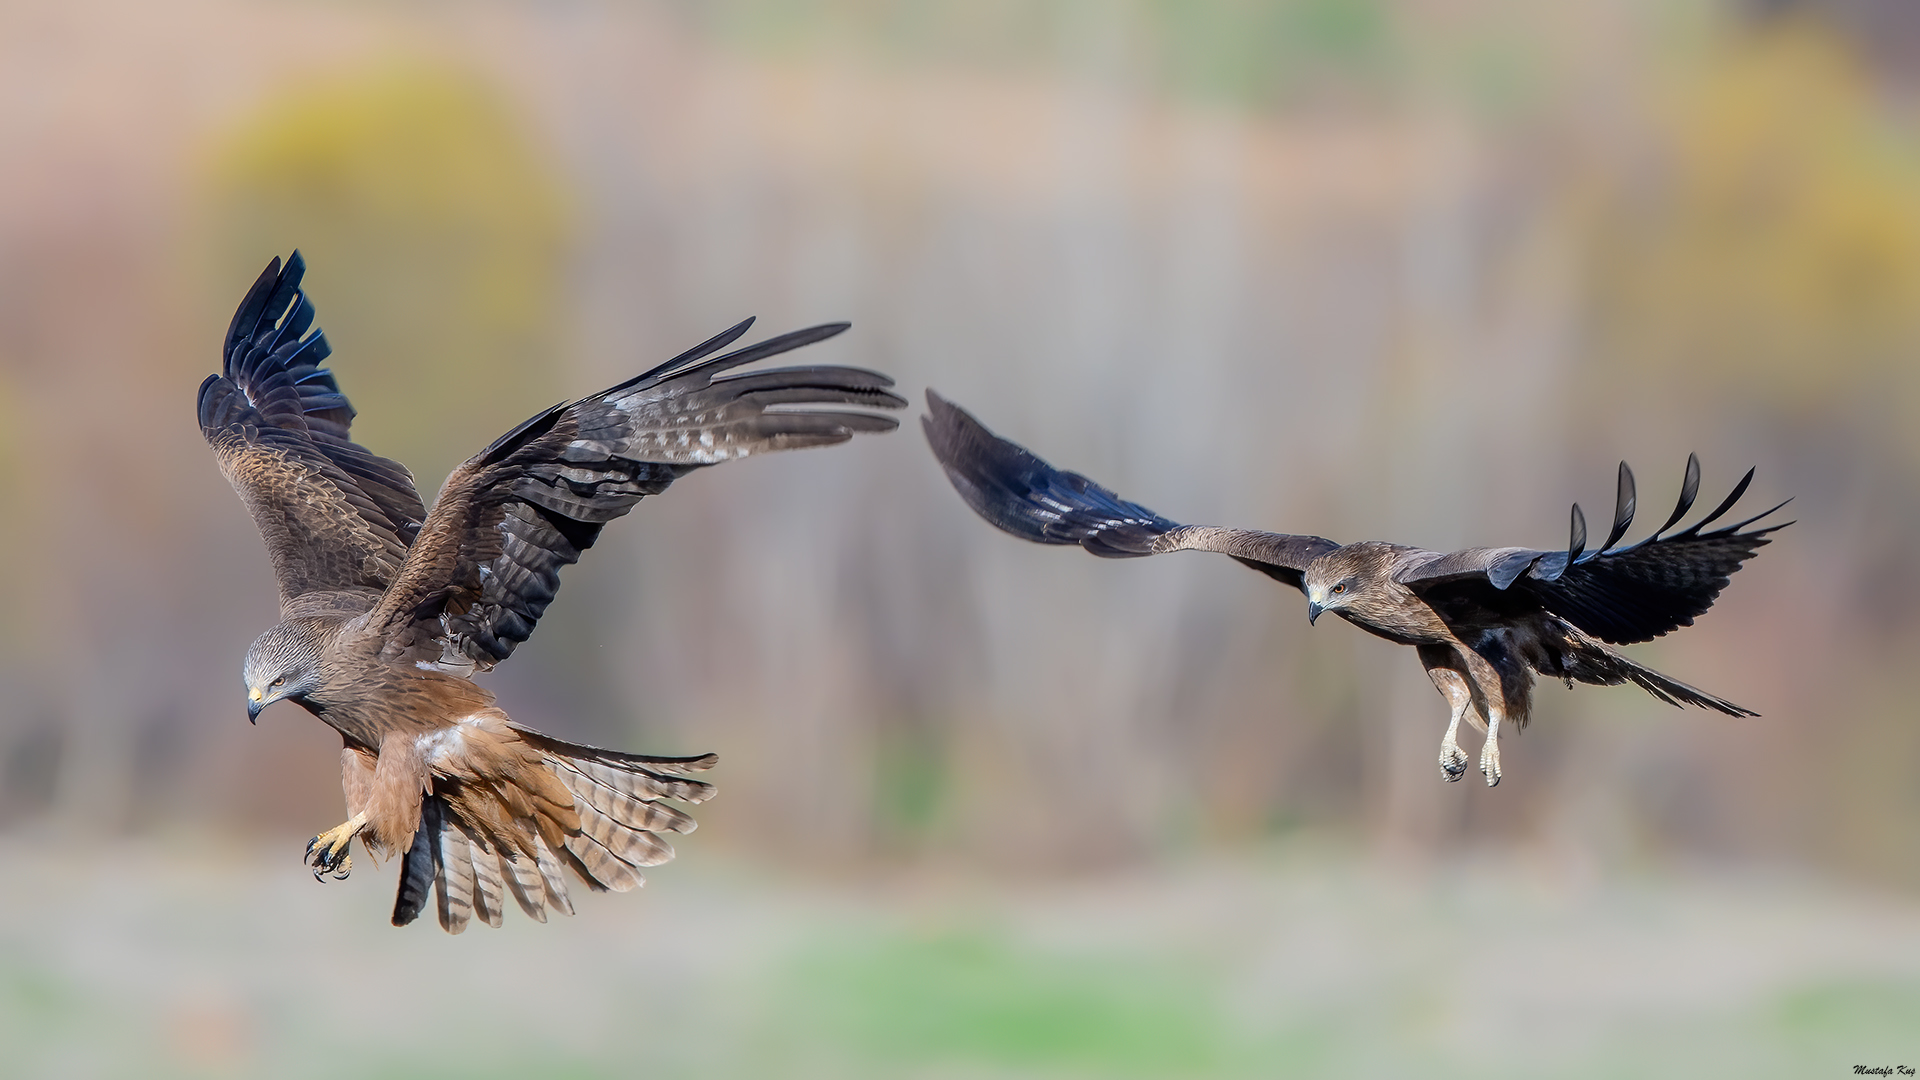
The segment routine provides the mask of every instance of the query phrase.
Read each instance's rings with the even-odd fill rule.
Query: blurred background
[[[1851,1075],[1853,1066],[1920,1065],[1920,729],[1908,691],[1920,597],[1920,9],[1899,0],[1405,0],[670,0],[375,4],[345,0],[0,0],[0,552],[9,568],[0,657],[0,1074],[27,1076],[675,1076],[1074,1077]],[[761,335],[843,318],[855,329],[801,358],[884,369],[914,401],[931,385],[1022,444],[1179,520],[1428,545],[1562,544],[1570,501],[1604,519],[1618,458],[1634,464],[1651,526],[1697,450],[1709,506],[1753,464],[1755,509],[1791,495],[1796,518],[1696,627],[1631,654],[1761,712],[1759,720],[1673,710],[1629,689],[1540,690],[1533,726],[1506,742],[1503,785],[1441,784],[1434,761],[1447,713],[1411,654],[1337,624],[1309,630],[1300,597],[1219,557],[1108,562],[999,535],[954,497],[916,430],[709,470],[636,509],[575,569],[538,635],[487,681],[518,720],[575,739],[658,753],[720,752],[719,796],[642,894],[590,899],[556,925],[391,930],[392,864],[317,886],[298,862],[303,841],[341,818],[336,736],[292,705],[244,723],[239,659],[277,612],[260,542],[199,437],[190,405],[240,296],[268,259],[297,247],[364,445],[409,464],[429,497],[450,467],[538,408],[627,377],[751,313]]]

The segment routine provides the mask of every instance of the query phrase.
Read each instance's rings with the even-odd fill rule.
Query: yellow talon
[[[365,816],[363,812],[339,826],[311,839],[307,846],[305,860],[313,867],[316,880],[321,880],[329,873],[337,880],[345,879],[350,873],[351,857],[348,849],[352,840],[365,825]]]

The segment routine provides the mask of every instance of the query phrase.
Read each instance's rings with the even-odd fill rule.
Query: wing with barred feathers
[[[254,518],[277,576],[283,617],[339,608],[365,610],[394,579],[426,514],[409,472],[396,462],[373,455],[350,439],[354,411],[323,363],[331,351],[323,332],[312,329],[315,310],[300,287],[305,263],[296,251],[283,267],[277,257],[267,266],[238,308],[227,335],[222,373],[208,377],[199,388],[197,413],[203,434],[215,451],[222,470]]]
[[[1648,538],[1624,547],[1614,547],[1630,526],[1638,503],[1633,475],[1625,462],[1620,463],[1614,520],[1606,540],[1596,550],[1586,551],[1587,533],[1584,513],[1573,505],[1570,543],[1564,552],[1514,548],[1475,548],[1444,554],[1419,552],[1393,578],[1418,592],[1480,581],[1496,590],[1516,590],[1594,637],[1616,645],[1642,642],[1687,625],[1710,608],[1739,567],[1770,541],[1769,535],[1793,522],[1742,531],[1785,506],[1784,502],[1735,523],[1711,531],[1704,528],[1726,515],[1744,494],[1755,474],[1750,470],[1715,510],[1688,528],[1668,533],[1691,509],[1698,493],[1701,473],[1697,457],[1690,454],[1677,506],[1664,524]]]
[[[530,418],[451,474],[399,573],[368,621],[371,628],[388,636],[387,658],[420,661],[456,654],[485,669],[503,660],[531,633],[558,589],[560,571],[594,543],[603,526],[692,470],[715,463],[776,450],[829,445],[898,427],[895,418],[859,410],[905,407],[883,374],[844,366],[792,367],[728,374],[731,369],[831,337],[847,328],[845,323],[808,328],[707,360],[747,331],[749,319],[654,370],[577,402],[556,406]]]

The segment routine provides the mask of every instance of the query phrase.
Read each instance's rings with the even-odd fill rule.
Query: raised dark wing
[[[929,415],[921,421],[930,446],[957,492],[978,515],[1006,532],[1040,544],[1077,544],[1096,555],[1112,558],[1138,557],[1181,549],[1223,552],[1285,583],[1299,587],[1307,563],[1339,545],[1322,538],[1179,524],[1127,501],[1080,474],[1058,470],[1020,446],[995,435],[964,410],[928,390]]]
[[[305,263],[296,251],[283,266],[276,257],[252,286],[236,312],[225,342],[223,373],[207,377],[198,391],[198,419],[222,469],[255,520],[277,576],[283,616],[340,605],[363,610],[393,581],[426,514],[409,471],[396,462],[375,456],[351,440],[348,429],[355,414],[330,371],[319,366],[331,352],[323,332],[311,329],[315,310],[299,287]]]
[[[1587,633],[1616,645],[1645,641],[1690,623],[1709,609],[1734,572],[1769,541],[1769,535],[1793,522],[1740,531],[1784,507],[1784,502],[1738,522],[1709,531],[1704,528],[1726,515],[1744,494],[1754,475],[1751,469],[1713,512],[1682,531],[1667,533],[1690,510],[1698,494],[1700,471],[1697,456],[1690,455],[1677,506],[1665,523],[1649,537],[1627,547],[1613,547],[1631,525],[1637,502],[1633,472],[1621,462],[1614,520],[1605,543],[1588,552],[1585,517],[1577,503],[1573,506],[1570,544],[1564,552],[1514,548],[1466,549],[1419,562],[1396,574],[1396,580],[1418,591],[1481,578],[1497,590],[1519,589]]]
[[[977,514],[1008,533],[1041,544],[1079,544],[1098,556],[1114,558],[1137,557],[1154,554],[1153,540],[1180,526],[1144,507],[1126,501],[1080,474],[1058,470],[1015,443],[995,435],[964,410],[929,390],[927,396],[930,414],[921,421],[932,450],[958,493]]]
[[[554,406],[529,419],[453,472],[414,544],[404,568],[369,619],[369,627],[389,635],[389,658],[467,660],[485,669],[506,658],[531,632],[558,590],[560,570],[593,544],[603,526],[692,470],[752,454],[841,443],[860,433],[891,431],[899,423],[891,417],[830,407],[904,408],[886,375],[845,366],[789,367],[727,375],[728,370],[831,337],[848,328],[844,322],[797,331],[707,360],[746,332],[751,318],[653,370],[581,401]]]

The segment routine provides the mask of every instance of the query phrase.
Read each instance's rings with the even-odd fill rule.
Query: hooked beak
[[[250,724],[257,724],[257,717],[265,705],[263,693],[258,688],[250,688],[248,698],[247,713]]]
[[[1308,607],[1309,621],[1311,627],[1317,620],[1318,615],[1324,610],[1324,606],[1318,603],[1309,601]]]

